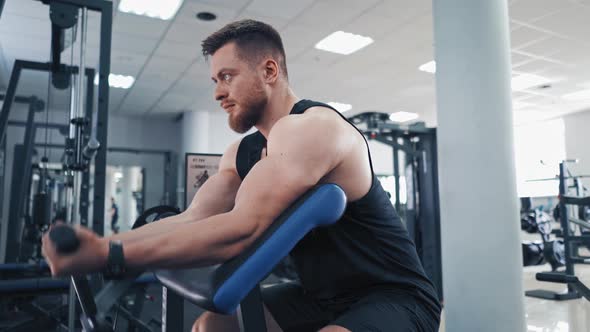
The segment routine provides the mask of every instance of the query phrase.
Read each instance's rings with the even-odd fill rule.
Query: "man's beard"
[[[267,96],[263,93],[262,89],[254,89],[250,95],[249,99],[245,100],[239,104],[239,111],[230,113],[228,121],[230,128],[236,132],[241,134],[249,131],[252,127],[258,123],[262,116],[265,108],[268,102]]]

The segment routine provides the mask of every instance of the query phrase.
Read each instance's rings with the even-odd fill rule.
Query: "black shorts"
[[[277,322],[284,332],[315,332],[328,325],[337,325],[354,332],[418,331],[431,332],[437,332],[439,328],[440,316],[437,312],[410,295],[392,291],[376,291],[359,298],[350,298],[326,301],[326,300],[319,301],[304,293],[302,287],[296,283],[284,283],[262,288],[263,301]]]

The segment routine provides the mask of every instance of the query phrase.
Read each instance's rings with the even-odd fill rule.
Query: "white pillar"
[[[437,71],[438,140],[443,278],[446,331],[525,331],[521,248],[513,148],[513,132],[511,106],[509,32],[507,0],[434,0],[433,4],[435,48]]]
[[[179,159],[178,168],[178,173],[177,202],[184,202],[185,192],[185,181],[184,177],[185,171],[185,153],[210,153],[209,135],[210,121],[210,113],[205,111],[187,111],[183,113],[182,128],[182,153]]]
[[[182,131],[183,130],[183,152],[204,153],[210,153],[209,145],[209,129],[210,127],[209,112],[204,111],[194,112],[187,111],[184,114]]]

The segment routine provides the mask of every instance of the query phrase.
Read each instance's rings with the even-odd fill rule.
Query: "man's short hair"
[[[211,56],[220,48],[229,43],[234,42],[237,46],[240,58],[253,64],[258,62],[262,56],[270,55],[276,60],[286,79],[288,76],[285,52],[280,34],[271,26],[265,23],[248,19],[237,21],[228,24],[205,39],[202,43],[202,52],[205,57]]]

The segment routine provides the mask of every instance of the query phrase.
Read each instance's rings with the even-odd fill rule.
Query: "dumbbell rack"
[[[590,196],[586,197],[581,197],[567,196],[567,176],[568,172],[566,162],[568,161],[561,161],[559,169],[559,204],[560,220],[565,250],[565,271],[559,272],[541,272],[536,274],[536,279],[540,281],[560,283],[567,284],[567,290],[561,293],[545,290],[533,290],[524,292],[527,296],[545,299],[560,301],[581,298],[582,296],[590,301],[590,289],[583,284],[575,275],[574,268],[574,264],[590,264],[590,257],[580,256],[577,250],[582,246],[587,246],[590,242],[590,235],[577,235],[570,229],[570,221],[581,227],[589,228],[590,224],[582,220],[572,220],[568,215],[568,205],[573,205],[581,207],[590,205]]]

